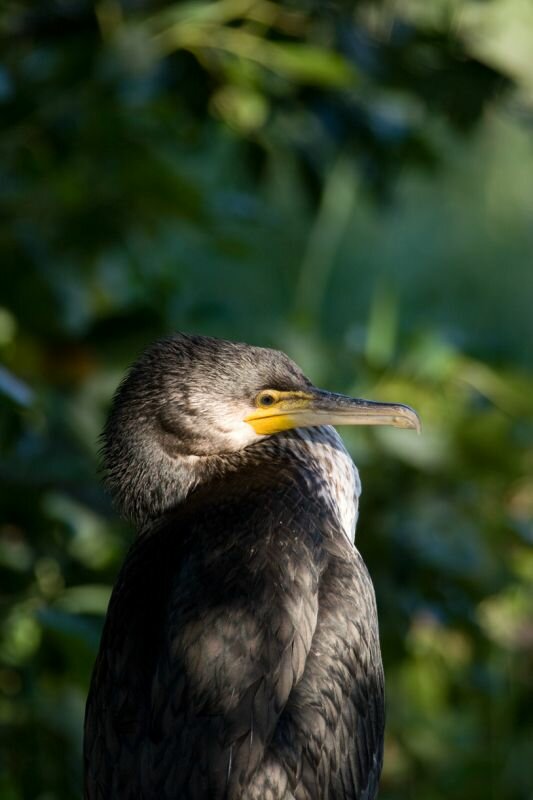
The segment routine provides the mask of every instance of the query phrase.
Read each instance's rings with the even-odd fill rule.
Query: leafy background
[[[0,728],[2,736],[0,796],[6,800],[69,800],[80,796],[80,749],[84,701],[111,585],[132,533],[115,515],[98,482],[98,437],[113,390],[126,366],[151,339],[178,328],[279,347],[293,356],[319,385],[359,395],[410,403],[420,412],[425,430],[419,439],[399,430],[344,431],[365,484],[357,539],[377,587],[388,692],[388,729],[382,800],[531,800],[533,644],[533,427],[531,345],[533,334],[533,6],[524,0],[399,0],[395,2],[232,0],[180,3],[139,0],[4,1],[0,9],[1,209],[6,222],[0,230],[0,604]]]

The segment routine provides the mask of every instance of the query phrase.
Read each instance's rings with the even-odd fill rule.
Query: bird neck
[[[266,438],[240,451],[224,454],[204,456],[169,453],[163,448],[154,448],[153,438],[137,439],[126,455],[123,451],[114,459],[112,451],[108,457],[107,483],[123,513],[141,529],[185,503],[194,491],[214,481],[221,482],[231,474],[242,472],[244,477],[251,466],[259,467],[263,465],[286,472],[288,480],[294,474],[310,496],[320,499],[334,516],[347,537],[353,542],[361,487],[357,470],[334,427],[325,426],[305,429],[296,429]]]
[[[289,460],[293,468],[297,470],[308,492],[323,503],[337,520],[339,527],[350,541],[354,542],[361,485],[358,471],[336,430],[329,426],[296,429],[265,441],[266,448],[271,449],[280,461]]]

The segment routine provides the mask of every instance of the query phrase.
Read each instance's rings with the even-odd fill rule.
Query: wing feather
[[[182,511],[140,535],[127,556],[112,596],[87,704],[85,738],[86,800],[157,798],[161,800],[371,800],[376,794],[382,756],[383,720],[383,684],[372,586],[359,555],[343,535],[337,543],[333,524],[319,498],[305,495],[305,514],[302,510],[302,486],[270,477],[250,479],[245,487],[212,487]]]

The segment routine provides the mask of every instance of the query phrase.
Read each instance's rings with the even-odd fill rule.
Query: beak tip
[[[392,424],[400,428],[415,430],[419,436],[421,433],[421,421],[416,411],[409,406],[401,405],[397,406],[398,412],[396,417]]]
[[[410,412],[409,423],[408,427],[416,431],[417,435],[420,435],[422,430],[420,417],[418,415],[413,409],[409,409]]]

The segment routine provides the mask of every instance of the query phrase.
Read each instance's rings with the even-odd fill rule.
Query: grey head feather
[[[103,436],[103,462],[106,484],[121,512],[139,525],[143,525],[180,503],[200,482],[208,480],[227,469],[237,469],[242,460],[238,455],[258,439],[251,427],[241,422],[258,392],[265,388],[303,390],[312,384],[292,360],[279,351],[208,337],[179,333],[161,340],[149,347],[132,366],[116,391]]]

